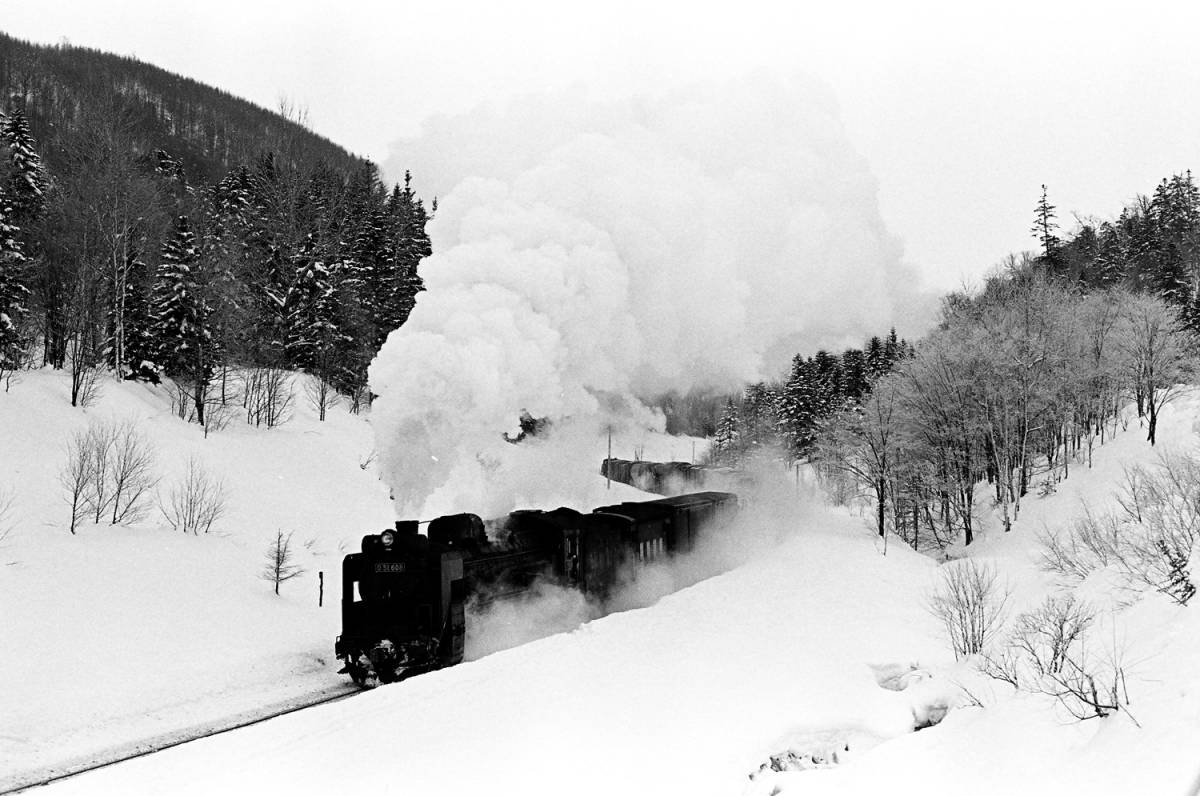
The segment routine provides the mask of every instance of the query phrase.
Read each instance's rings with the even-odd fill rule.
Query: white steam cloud
[[[373,412],[381,464],[403,515],[425,517],[449,511],[503,512],[514,506],[495,487],[497,481],[519,481],[516,451],[501,436],[516,433],[521,412],[552,419],[560,445],[543,444],[538,456],[561,465],[553,476],[525,482],[526,499],[536,502],[540,486],[559,493],[570,472],[595,474],[602,449],[592,444],[605,427],[661,423],[636,400],[671,388],[722,387],[779,376],[792,354],[822,345],[856,344],[912,313],[916,279],[900,262],[900,245],[884,228],[877,206],[875,181],[847,141],[831,97],[803,81],[784,82],[756,77],[718,87],[697,87],[653,97],[598,101],[578,90],[521,99],[500,110],[489,108],[428,121],[421,137],[395,145],[392,165],[413,170],[422,195],[439,195],[439,209],[429,228],[435,253],[420,266],[427,287],[406,325],[390,335],[368,374],[377,399]],[[579,440],[589,440],[586,455],[569,455]]]

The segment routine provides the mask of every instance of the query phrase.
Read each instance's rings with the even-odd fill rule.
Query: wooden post
[[[319,599],[318,606],[323,607],[324,576],[323,571],[318,571],[319,581]]]

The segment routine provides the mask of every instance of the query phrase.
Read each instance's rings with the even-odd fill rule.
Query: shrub
[[[76,432],[68,442],[66,452],[67,460],[60,473],[60,482],[66,491],[71,511],[70,531],[74,533],[80,520],[89,515],[97,524],[107,517],[112,525],[134,523],[146,516],[148,494],[157,482],[154,450],[132,419],[122,422],[92,421],[86,429]]]
[[[1149,469],[1138,467],[1127,470],[1123,487],[1117,496],[1118,510],[1104,513],[1086,512],[1062,531],[1043,533],[1042,567],[1073,581],[1081,581],[1097,569],[1111,566],[1120,572],[1128,588],[1136,591],[1148,588],[1162,593],[1181,604],[1186,604],[1197,591],[1188,565],[1200,533],[1200,460],[1190,456],[1161,455],[1155,467]]]
[[[293,374],[285,369],[267,367],[251,369],[244,372],[242,382],[242,397],[248,423],[257,426],[266,425],[269,429],[279,425],[290,419],[294,401]]]
[[[223,482],[207,472],[196,458],[192,457],[188,461],[184,478],[171,487],[165,499],[159,495],[159,507],[161,514],[173,530],[197,535],[202,531],[207,534],[212,526],[226,511],[226,494]]]
[[[929,610],[942,624],[957,659],[981,653],[994,638],[1003,625],[1009,594],[992,565],[978,563],[972,558],[948,563],[942,567],[940,584],[929,598]]]
[[[319,375],[313,374],[303,378],[303,389],[307,404],[317,413],[319,421],[324,421],[329,409],[338,405],[341,400],[340,394],[336,391],[331,383]]]
[[[0,485],[0,542],[3,542],[11,533],[13,529],[14,513],[14,497],[12,493],[2,485]]]
[[[1125,664],[1121,652],[1115,647],[1097,656],[1090,639],[1090,632],[1098,620],[1094,608],[1069,595],[1048,597],[1041,606],[1018,617],[1005,645],[998,651],[985,656],[984,672],[1019,689],[1054,696],[1076,720],[1104,717],[1118,710],[1126,710],[1129,702]]]

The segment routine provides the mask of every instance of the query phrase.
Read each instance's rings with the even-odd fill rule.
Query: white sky
[[[39,42],[68,41],[134,56],[275,108],[282,95],[307,108],[313,129],[381,163],[393,139],[414,133],[429,114],[463,111],[480,102],[582,81],[603,96],[763,68],[809,72],[829,84],[840,101],[848,133],[879,179],[881,209],[890,229],[904,240],[907,258],[936,287],[949,288],[981,273],[1009,252],[1031,247],[1030,215],[1044,181],[1065,222],[1073,212],[1110,216],[1137,192],[1149,192],[1160,178],[1198,165],[1200,62],[1194,51],[1200,12],[1192,3],[915,2],[731,3],[606,0],[581,7],[560,0],[389,2],[365,0],[265,2],[220,0],[180,3],[158,0],[0,0],[0,31]]]

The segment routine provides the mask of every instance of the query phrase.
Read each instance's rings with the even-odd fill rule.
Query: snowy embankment
[[[1050,697],[1019,695],[955,662],[924,602],[939,576],[938,564],[892,541],[886,555],[860,518],[810,505],[787,529],[787,539],[745,565],[673,594],[649,608],[621,613],[460,666],[60,783],[55,793],[152,793],[329,792],[550,794],[683,793],[764,795],[778,793],[1184,793],[1200,767],[1200,612],[1152,594],[1109,614],[1127,654],[1131,713],[1074,723]],[[2,735],[11,737],[13,711],[47,748],[62,747],[52,730],[80,703],[100,713],[96,692],[119,693],[128,715],[146,709],[172,680],[242,688],[255,682],[240,661],[259,660],[261,681],[329,677],[332,667],[317,665],[336,629],[336,609],[316,610],[311,575],[286,585],[280,600],[254,575],[261,552],[283,518],[240,536],[232,523],[221,537],[183,539],[163,530],[88,530],[77,540],[43,518],[6,543],[3,560],[23,563],[5,570],[3,605],[17,605],[20,629],[48,647],[48,663],[18,665],[7,644]],[[356,466],[370,439],[351,417],[339,431],[301,420],[269,434],[237,432],[222,446],[250,436],[255,443],[228,455],[255,455],[261,472],[301,466],[293,445],[328,428],[328,453],[310,482],[289,469],[296,511],[285,519],[324,534],[328,596],[338,533],[354,543],[362,529],[386,520],[387,501],[372,478]],[[1014,611],[1036,604],[1055,586],[1037,567],[1037,531],[1109,502],[1125,465],[1154,460],[1135,426],[1098,451],[1094,469],[1077,466],[1053,496],[1027,499],[1011,534],[988,524],[968,555],[994,563],[1012,587]],[[1193,448],[1198,404],[1189,399],[1163,415],[1162,446]],[[77,652],[71,638],[93,616],[96,649]],[[166,650],[148,665],[128,665],[121,652]],[[47,492],[24,512],[59,512]],[[177,718],[196,707],[160,703],[159,713]],[[241,485],[248,502],[264,499],[258,480]],[[176,663],[192,634],[195,661]],[[90,655],[101,655],[96,671],[78,671]],[[212,701],[200,687],[190,693],[198,706]],[[1087,597],[1101,601],[1103,590],[1085,583]],[[108,728],[126,726],[109,715]]]
[[[844,518],[786,542],[773,555],[665,598],[654,607],[612,615],[578,629],[361,696],[332,708],[319,708],[64,784],[66,792],[224,792],[547,793],[736,793],[762,761],[799,737],[818,734],[828,746],[849,741],[856,751],[912,730],[915,694],[880,688],[871,667],[939,656],[932,634],[912,632],[925,621],[916,597],[934,564],[900,548],[884,559],[856,519]]]
[[[71,408],[64,374],[33,371],[0,397],[0,489],[11,495],[10,532],[0,543],[0,592],[5,640],[0,672],[0,777],[253,708],[265,701],[282,700],[328,684],[332,637],[337,627],[335,582],[329,581],[343,545],[392,518],[385,488],[357,465],[369,456],[373,442],[365,423],[339,412],[323,425],[308,420],[306,407],[297,407],[297,421],[267,432],[237,422],[206,440],[198,427],[172,416],[166,390],[138,384],[109,382],[94,408]],[[179,479],[191,454],[227,485],[227,513],[207,534],[195,536],[170,531],[155,507],[135,528],[83,523],[75,537],[68,532],[70,512],[59,478],[68,439],[93,421],[134,421],[154,452],[164,494]],[[278,530],[294,533],[298,561],[307,571],[275,597],[271,585],[259,578],[267,546]],[[326,608],[318,611],[318,571],[326,572]]]

